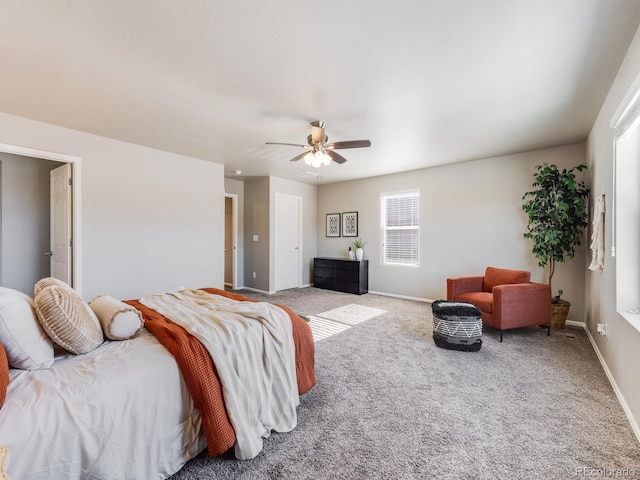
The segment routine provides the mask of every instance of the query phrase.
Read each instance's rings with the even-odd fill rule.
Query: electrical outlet
[[[600,323],[598,324],[597,325],[597,332],[598,334],[604,336],[606,339],[607,335],[607,324],[604,324]]]
[[[255,280],[256,276],[256,272],[253,272],[253,277]]]

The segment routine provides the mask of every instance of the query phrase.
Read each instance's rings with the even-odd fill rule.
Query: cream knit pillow
[[[34,286],[34,299],[40,291],[49,286],[53,286],[54,285],[68,288],[72,289],[72,287],[65,282],[59,279],[51,277],[46,277],[39,280]]]
[[[141,312],[132,306],[107,295],[100,295],[89,302],[89,305],[96,315],[101,324],[104,335],[111,340],[124,340],[132,338],[140,329],[144,323]]]
[[[90,352],[103,343],[103,333],[98,319],[90,308],[75,291],[68,287],[56,285],[51,285],[40,290],[35,299],[35,307],[38,318],[43,328],[54,342],[72,353],[79,354]]]

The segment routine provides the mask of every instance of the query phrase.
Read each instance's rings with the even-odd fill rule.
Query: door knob
[[[52,251],[48,251],[43,254],[46,256],[52,256],[53,254],[53,252]]]

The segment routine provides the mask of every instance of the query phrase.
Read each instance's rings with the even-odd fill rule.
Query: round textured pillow
[[[34,299],[38,295],[40,291],[49,286],[58,286],[67,288],[72,289],[72,287],[65,282],[59,279],[51,277],[46,277],[39,280],[34,286]]]
[[[52,285],[41,290],[35,298],[35,307],[38,318],[43,328],[54,342],[72,353],[79,354],[90,352],[102,344],[104,340],[101,326],[96,316],[90,308],[75,291],[67,287]]]

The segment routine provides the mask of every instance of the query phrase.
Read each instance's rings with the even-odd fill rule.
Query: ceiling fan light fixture
[[[326,153],[320,150],[315,151],[311,151],[306,154],[302,157],[305,163],[306,164],[315,168],[319,168],[323,166],[329,166],[332,161],[331,157]]]
[[[320,151],[318,151],[313,154],[313,157],[311,165],[313,167],[318,168],[325,164],[325,156],[324,152]]]
[[[312,166],[314,158],[314,152],[311,151],[304,155],[303,159],[306,165]]]

